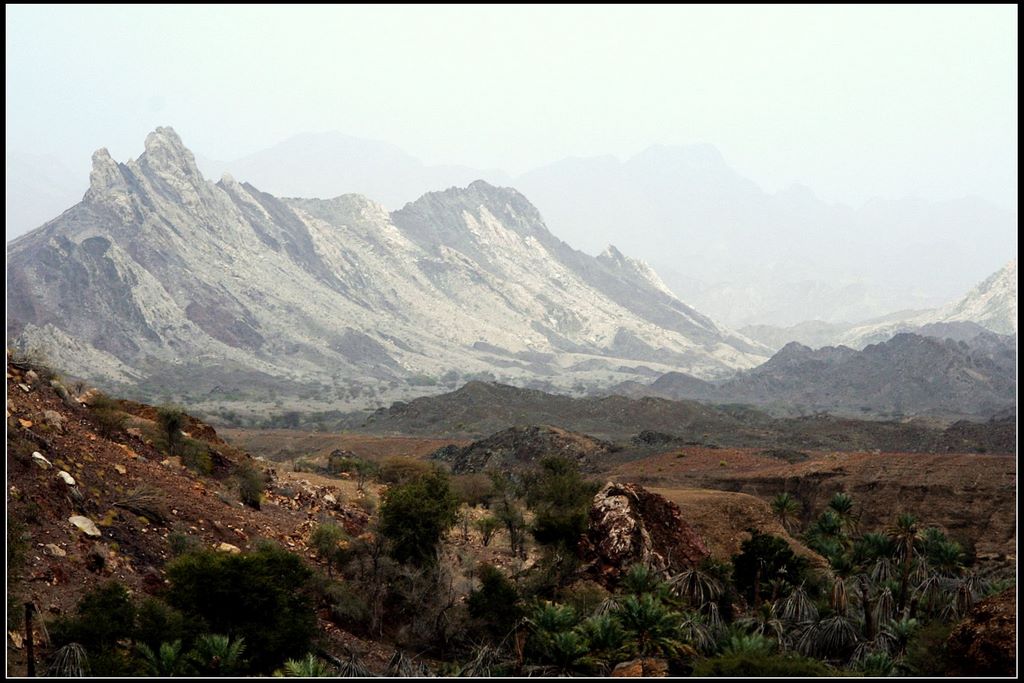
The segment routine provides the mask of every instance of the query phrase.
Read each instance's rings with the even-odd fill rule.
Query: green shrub
[[[738,590],[752,603],[755,593],[755,585],[759,583],[760,594],[764,599],[771,595],[770,583],[778,578],[791,585],[799,585],[804,579],[807,573],[808,562],[805,558],[797,557],[783,539],[753,529],[750,539],[745,540],[741,545],[741,552],[733,557],[733,579]]]
[[[836,673],[822,662],[806,658],[795,656],[752,654],[737,654],[733,655],[723,655],[698,661],[694,668],[693,677],[809,677],[832,676]]]
[[[391,555],[400,562],[421,566],[434,564],[436,548],[445,532],[455,523],[458,503],[450,489],[448,476],[443,472],[436,470],[402,484],[393,486],[387,492],[380,510],[380,531],[391,543]]]
[[[540,460],[540,472],[526,477],[524,482],[527,504],[536,513],[532,531],[535,538],[539,543],[547,545],[561,545],[574,550],[580,537],[587,527],[588,515],[591,502],[599,486],[596,482],[589,482],[582,478],[577,461],[559,456],[550,456]]]
[[[168,564],[166,572],[171,584],[167,594],[168,602],[190,618],[203,620],[210,631],[234,638],[243,637],[249,650],[251,672],[270,672],[287,658],[300,656],[308,651],[317,627],[310,594],[311,571],[299,557],[276,546],[263,544],[253,553],[233,554],[204,551],[181,556]]]
[[[209,476],[213,471],[213,462],[209,451],[209,447],[203,442],[190,438],[182,437],[181,441],[178,447],[182,464],[192,470],[202,475]]]
[[[481,473],[473,473],[453,476],[451,481],[453,490],[459,502],[464,503],[472,507],[486,504],[493,493],[493,485],[490,477]]]
[[[167,453],[172,456],[179,454],[179,448],[183,440],[182,429],[185,425],[186,415],[182,409],[174,406],[162,406],[157,409],[157,425],[161,442]]]
[[[120,409],[120,403],[103,393],[97,393],[93,398],[89,406],[90,411],[98,432],[104,437],[109,438],[115,434],[124,431],[129,416]]]
[[[58,647],[77,642],[86,649],[92,675],[101,676],[127,675],[132,673],[128,654],[118,647],[118,641],[131,638],[134,632],[135,608],[125,587],[117,581],[110,581],[88,593],[81,599],[74,615],[58,618],[48,629],[53,645]]]
[[[266,484],[264,475],[251,463],[246,462],[238,467],[236,471],[239,483],[239,490],[240,500],[246,505],[258,511],[261,507],[262,493]]]
[[[469,614],[484,624],[484,627],[492,638],[498,641],[511,631],[523,613],[519,603],[520,596],[514,584],[499,570],[488,564],[481,564],[479,568],[480,587],[470,593],[467,602]]]
[[[377,473],[378,480],[382,483],[393,485],[402,484],[428,475],[436,469],[431,464],[425,461],[403,456],[394,456],[383,460]]]

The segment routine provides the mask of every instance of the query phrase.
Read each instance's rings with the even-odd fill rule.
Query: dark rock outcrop
[[[609,482],[595,495],[589,515],[589,527],[580,543],[580,554],[585,563],[584,571],[606,585],[613,585],[631,565],[644,563],[657,571],[677,572],[697,564],[711,554],[703,540],[683,518],[679,506],[664,497],[635,484]]]
[[[947,657],[951,667],[947,675],[960,676],[1014,676],[1016,668],[1016,588],[1012,588],[980,602],[971,610],[963,621],[954,628],[947,641]]]
[[[511,427],[465,447],[447,446],[434,453],[433,458],[449,462],[454,473],[462,474],[493,470],[510,471],[536,465],[545,456],[561,456],[575,461],[582,471],[595,471],[599,458],[612,452],[615,445],[587,435],[547,426]]]

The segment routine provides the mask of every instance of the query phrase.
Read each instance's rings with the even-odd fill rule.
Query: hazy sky
[[[713,142],[737,170],[771,191],[799,181],[826,199],[856,204],[871,196],[945,198],[974,194],[1015,210],[1017,173],[1017,7],[575,7],[71,7],[7,6],[7,145],[14,150],[53,155],[75,171],[87,174],[91,151],[105,145],[118,161],[141,154],[144,135],[158,125],[172,125],[195,152],[216,159],[233,159],[272,145],[299,132],[332,130],[393,143],[426,162],[503,168],[513,174],[568,156],[632,155],[653,143]]]

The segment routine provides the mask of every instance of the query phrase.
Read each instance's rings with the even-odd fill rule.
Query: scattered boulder
[[[27,382],[31,384],[35,384],[39,379],[39,375],[33,370],[29,370],[29,371],[25,373],[25,378]]]
[[[51,543],[44,546],[44,552],[49,555],[57,557],[65,557],[67,554],[65,550],[56,545]]]
[[[37,463],[43,470],[49,469],[51,465],[50,461],[37,451],[32,453],[32,457],[33,461]]]
[[[59,471],[57,476],[69,486],[76,486],[76,481],[72,475],[62,469],[61,471]]]
[[[222,542],[215,546],[215,549],[220,552],[226,552],[232,554],[241,554],[241,549],[234,545],[224,542]]]
[[[665,677],[668,673],[668,664],[666,660],[658,658],[640,658],[617,664],[611,673],[611,677]]]
[[[46,410],[43,414],[45,423],[54,429],[59,432],[63,432],[64,428],[64,417],[56,411],[52,410]]]
[[[981,601],[971,609],[963,621],[954,628],[946,643],[947,657],[951,668],[946,674],[952,676],[1014,676],[1016,667],[1016,588],[1012,587],[1001,593]]]
[[[629,567],[635,564],[645,564],[657,571],[678,572],[699,563],[711,554],[703,540],[683,518],[680,508],[673,502],[636,484],[608,482],[595,496],[589,515],[589,526],[580,543],[581,558],[584,562],[583,570],[605,585],[614,585]]]
[[[93,537],[99,537],[103,535],[94,522],[86,516],[75,515],[68,518],[68,521],[87,535]]]

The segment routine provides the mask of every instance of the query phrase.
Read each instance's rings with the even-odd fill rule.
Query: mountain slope
[[[934,415],[944,417],[988,417],[1015,408],[1016,379],[1015,339],[983,331],[968,343],[904,333],[859,351],[843,346],[812,349],[792,341],[761,366],[720,382],[705,382],[681,373],[668,373],[647,386],[628,384],[619,390],[631,396],[652,396],[771,406],[788,411],[828,411],[833,413],[872,416]]]
[[[702,377],[720,377],[765,359],[765,347],[723,330],[672,296],[647,267],[612,250],[598,259],[575,251],[549,233],[536,209],[519,192],[481,182],[426,195],[393,214],[363,196],[345,195],[331,199],[280,199],[225,175],[217,184],[204,180],[192,156],[171,128],[159,128],[147,137],[143,155],[122,165],[102,149],[94,155],[89,189],[82,202],[42,227],[8,244],[8,335],[39,351],[68,373],[133,389],[142,398],[172,398],[196,404],[278,395],[334,407],[382,388],[396,399],[414,385],[477,375],[545,386],[596,385],[679,368]],[[641,361],[651,368],[630,368],[623,361]]]

